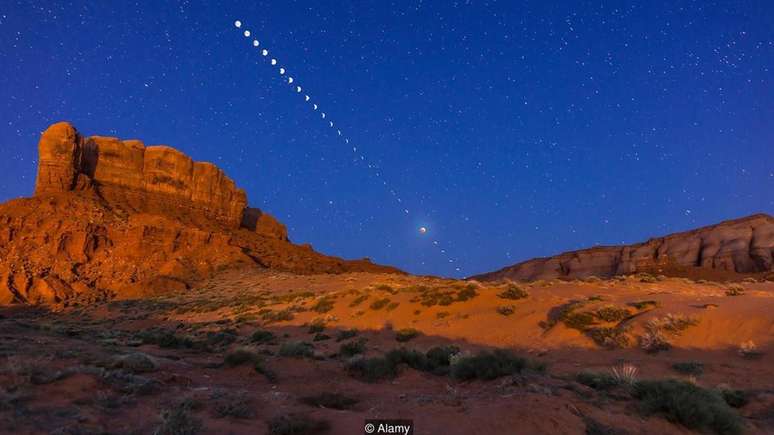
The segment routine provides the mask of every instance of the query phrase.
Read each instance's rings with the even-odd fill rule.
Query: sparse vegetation
[[[314,420],[306,416],[295,414],[276,416],[267,422],[270,435],[310,435],[327,432],[331,425],[327,421],[321,420]]]
[[[301,358],[306,357],[310,357],[313,355],[314,349],[313,345],[309,343],[305,342],[297,341],[290,341],[282,344],[279,349],[279,355],[285,357]]]
[[[323,392],[319,394],[303,397],[300,399],[301,403],[311,406],[340,410],[346,410],[351,409],[354,405],[358,403],[357,399],[338,393]]]
[[[355,329],[350,329],[348,330],[340,330],[337,335],[336,340],[338,342],[352,338],[358,335],[358,331]]]
[[[244,348],[239,348],[227,353],[224,358],[224,363],[226,366],[233,367],[241,365],[246,363],[255,361],[258,357],[256,353],[248,349]]]
[[[699,376],[703,374],[704,370],[704,364],[694,361],[690,361],[686,362],[673,363],[672,367],[674,370],[682,374],[695,376]]]
[[[325,341],[331,339],[332,337],[326,334],[322,333],[318,333],[314,335],[313,340],[314,342],[321,341]]]
[[[598,309],[594,312],[594,316],[599,319],[606,322],[619,322],[629,317],[631,314],[628,309],[620,308],[612,305],[608,305]]]
[[[201,432],[203,426],[201,421],[192,415],[191,408],[188,402],[183,402],[171,408],[163,410],[160,415],[161,423],[154,432],[154,435],[195,435]]]
[[[436,318],[439,319],[443,319],[449,316],[450,314],[449,312],[444,311],[436,313]]]
[[[674,336],[678,335],[685,329],[698,323],[698,319],[679,314],[671,314],[658,318],[653,318],[644,324],[645,332],[640,338],[640,347],[650,353],[666,350],[672,347],[667,334]]]
[[[619,385],[619,381],[609,372],[600,372],[584,371],[576,374],[576,381],[582,384],[597,390],[605,390],[610,389]]]
[[[497,295],[499,298],[513,300],[517,300],[526,298],[530,295],[526,290],[514,284],[510,284],[506,289]]]
[[[628,305],[633,307],[637,309],[638,310],[644,310],[652,308],[655,308],[659,306],[658,302],[654,300],[643,300],[641,301],[637,301],[628,303]]]
[[[210,403],[213,415],[218,418],[230,417],[244,419],[252,417],[254,414],[252,407],[252,401],[245,391],[217,390],[210,395]]]
[[[619,366],[611,368],[612,378],[620,385],[632,385],[636,382],[638,370],[636,366],[626,363],[624,363]]]
[[[515,311],[515,307],[512,305],[508,305],[506,306],[500,306],[496,308],[496,311],[500,314],[504,316],[508,316],[512,315]]]
[[[737,284],[732,284],[726,288],[725,293],[728,296],[741,296],[745,294],[745,290],[741,285]]]
[[[473,356],[462,357],[455,360],[451,367],[451,376],[460,380],[467,380],[476,379],[489,380],[508,375],[520,373],[526,369],[532,369],[538,371],[542,371],[546,368],[539,364],[533,364],[524,358],[516,356],[508,351],[499,349],[491,352],[485,351]]]
[[[396,331],[395,338],[398,342],[406,342],[411,340],[415,338],[419,335],[419,331],[413,328],[407,328]]]
[[[642,411],[647,414],[659,414],[671,421],[679,423],[690,429],[704,431],[711,431],[718,434],[728,434],[733,435],[742,433],[743,426],[739,416],[726,402],[720,393],[702,388],[692,383],[676,380],[653,380],[637,382],[634,386],[633,395],[640,400]]]
[[[275,341],[275,334],[270,331],[258,329],[251,334],[250,340],[255,343],[269,343]]]
[[[391,302],[389,298],[384,298],[374,301],[369,307],[373,310],[379,310],[385,307],[386,306]]]
[[[761,357],[764,354],[760,351],[759,351],[757,346],[752,340],[748,340],[748,341],[741,343],[738,351],[739,355],[743,357],[743,358],[752,359]]]
[[[270,323],[293,320],[295,316],[289,307],[285,309],[276,311],[269,309],[261,310],[263,311],[258,313],[261,314],[262,318],[265,322]]]
[[[478,292],[476,290],[476,285],[470,284],[461,289],[457,294],[457,301],[462,302],[467,301],[478,296]]]
[[[359,339],[342,344],[339,349],[339,355],[349,358],[355,355],[361,354],[365,352],[366,348],[366,339]]]
[[[318,320],[311,323],[308,331],[310,334],[315,333],[320,333],[324,331],[325,327],[325,323],[321,321]]]
[[[629,346],[631,342],[628,334],[630,327],[620,326],[618,327],[595,327],[589,328],[584,332],[598,345],[610,349],[624,348]]]
[[[370,296],[368,294],[364,294],[355,298],[349,305],[351,307],[355,307],[359,305],[363,302],[367,300]]]
[[[333,309],[335,302],[333,298],[329,296],[323,296],[312,306],[312,310],[318,313],[325,313],[330,311]]]

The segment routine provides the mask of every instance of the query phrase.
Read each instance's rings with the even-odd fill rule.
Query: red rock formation
[[[508,279],[525,281],[530,280],[560,278],[581,278],[591,276],[605,277],[640,272],[648,272],[679,276],[732,277],[736,274],[753,274],[774,271],[774,218],[763,213],[744,218],[726,221],[719,224],[649,240],[643,243],[616,247],[598,247],[565,253],[551,257],[534,259],[501,269],[497,271],[471,277],[478,280],[491,280]]]
[[[194,162],[180,151],[164,146],[146,147],[140,142],[98,136],[84,138],[68,123],[57,123],[46,129],[39,144],[40,160],[34,198],[16,199],[0,205],[0,304],[19,303],[76,303],[115,297],[127,297],[175,289],[185,289],[225,268],[246,267],[269,268],[297,273],[339,273],[353,271],[389,272],[400,273],[397,269],[373,264],[366,260],[349,261],[320,254],[309,248],[289,243],[285,226],[258,209],[246,208],[245,194],[217,167],[209,163]]]
[[[72,191],[86,185],[93,185],[99,194],[109,202],[114,202],[138,212],[155,212],[168,213],[178,210],[188,214],[216,220],[231,227],[238,227],[242,220],[242,214],[247,204],[245,193],[214,164],[194,161],[183,153],[167,146],[144,146],[142,142],[135,140],[122,141],[116,138],[96,136],[83,138],[70,123],[61,122],[51,126],[43,133],[39,145],[40,162],[35,192],[39,194]]]

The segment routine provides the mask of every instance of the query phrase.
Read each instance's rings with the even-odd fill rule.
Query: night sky
[[[311,243],[318,251],[350,258],[366,257],[416,273],[461,276],[488,271],[526,259],[599,244],[628,243],[758,212],[774,213],[774,2],[644,1],[632,6],[624,2],[538,1],[326,1],[164,2],[41,2],[5,0],[0,7],[0,201],[32,194],[39,134],[51,123],[69,119],[84,135],[101,134],[171,145],[199,160],[216,162],[248,193],[250,202],[287,223],[292,241]],[[325,120],[310,105],[314,101],[329,115]]]

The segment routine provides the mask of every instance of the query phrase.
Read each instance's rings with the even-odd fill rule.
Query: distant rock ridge
[[[39,164],[34,197],[11,200],[0,205],[0,304],[76,304],[119,297],[135,297],[173,290],[186,289],[224,269],[247,267],[277,270],[301,274],[357,272],[403,273],[397,269],[372,263],[367,259],[347,260],[318,253],[309,246],[290,243],[285,225],[259,209],[247,207],[245,192],[213,164],[196,162],[181,152],[166,146],[144,146],[141,141],[98,136],[82,137],[70,123],[61,122],[51,126],[43,133],[39,143]]]
[[[754,274],[774,271],[774,217],[764,214],[756,214],[743,218],[725,221],[718,224],[656,238],[637,244],[621,246],[606,246],[568,252],[550,257],[532,259],[492,272],[474,276],[470,278],[483,281],[507,279],[523,281],[560,278],[582,278],[591,276],[604,277],[641,272],[650,272],[676,276],[731,277],[738,274]]]

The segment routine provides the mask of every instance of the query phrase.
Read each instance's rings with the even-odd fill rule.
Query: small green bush
[[[347,364],[347,372],[353,377],[362,381],[371,383],[386,379],[394,378],[397,374],[397,366],[383,357],[376,357],[372,358],[355,358]]]
[[[586,312],[570,312],[565,315],[562,319],[563,322],[567,327],[583,331],[595,323],[594,316],[592,313]]]
[[[692,383],[672,379],[664,380],[641,381],[634,385],[634,397],[640,400],[642,411],[647,414],[660,414],[671,421],[679,423],[690,429],[702,431],[711,431],[718,434],[727,434],[734,435],[742,433],[743,425],[740,417],[726,402],[720,393],[704,389]]]
[[[325,328],[325,324],[321,321],[317,321],[310,324],[308,332],[311,334],[314,333],[319,333],[323,332]]]
[[[528,292],[520,287],[515,285],[509,285],[505,290],[497,295],[499,297],[504,299],[515,300],[526,298],[530,295]]]
[[[216,390],[210,397],[210,405],[214,416],[218,418],[230,417],[243,419],[252,417],[254,414],[252,405],[252,401],[245,391]]]
[[[726,289],[725,294],[728,296],[740,296],[745,294],[745,289],[740,285],[736,284],[732,284]]]
[[[352,357],[352,356],[364,353],[366,350],[366,339],[360,339],[358,340],[352,341],[342,344],[339,349],[339,355],[346,357]]]
[[[332,310],[335,304],[334,299],[328,296],[323,296],[312,306],[312,310],[319,313],[324,313],[328,312]]]
[[[282,344],[279,349],[279,355],[285,357],[292,357],[296,358],[311,357],[313,354],[314,348],[312,344],[306,342],[294,341],[290,341]]]
[[[598,309],[593,313],[597,318],[606,322],[619,322],[625,319],[631,315],[631,314],[628,310],[610,305]]]
[[[698,376],[704,373],[704,365],[699,362],[692,361],[688,362],[682,362],[673,364],[672,368],[678,372],[683,374]]]
[[[326,334],[322,333],[318,333],[314,335],[313,340],[313,341],[317,342],[318,341],[325,341],[331,339],[332,337]]]
[[[631,306],[637,309],[638,310],[642,310],[650,308],[655,308],[659,306],[658,302],[654,300],[644,300],[642,301],[637,301],[628,303],[627,305]]]
[[[419,335],[419,331],[413,328],[407,328],[396,331],[395,338],[398,342],[406,342],[411,340],[415,338]]]
[[[607,390],[619,385],[618,381],[611,373],[584,371],[576,374],[576,381],[582,384],[597,390]]]
[[[504,316],[508,316],[512,315],[515,311],[515,307],[513,305],[509,305],[507,306],[500,306],[496,308],[497,313],[498,313]]]
[[[277,379],[276,373],[268,367],[265,363],[265,361],[257,357],[254,361],[254,370],[258,373],[264,375],[268,381],[272,383],[276,383]]]
[[[259,330],[254,331],[250,339],[252,342],[259,343],[267,343],[271,342],[275,340],[275,334],[270,331],[258,329]]]
[[[258,357],[255,353],[247,349],[243,349],[239,348],[227,353],[224,358],[224,364],[228,366],[233,367],[241,365],[248,362],[254,361]]]
[[[484,351],[474,356],[464,357],[458,359],[451,367],[451,376],[460,380],[467,380],[476,379],[489,380],[508,375],[520,373],[524,370],[530,368],[540,371],[544,370],[544,366],[540,365],[532,364],[525,359],[517,356],[508,351],[499,349],[492,352]]]
[[[720,389],[719,391],[725,402],[730,406],[736,408],[740,408],[744,406],[749,402],[747,393],[741,390],[729,389]]]
[[[469,285],[459,291],[457,295],[457,301],[463,302],[474,298],[479,295],[474,285]]]
[[[154,435],[195,435],[201,432],[203,425],[201,421],[192,415],[190,405],[184,402],[173,407],[162,411],[160,416],[162,421],[159,427],[154,431]]]
[[[368,294],[364,294],[357,297],[351,302],[349,306],[351,307],[355,307],[359,305],[363,302],[367,300],[370,296]]]
[[[337,335],[336,340],[338,342],[354,337],[358,335],[358,333],[357,329],[350,329],[348,330],[340,330]]]
[[[386,306],[391,302],[389,298],[384,298],[374,301],[369,307],[373,310],[379,310],[385,307]]]

